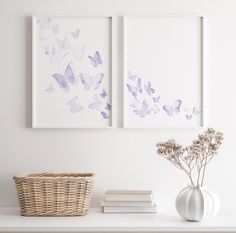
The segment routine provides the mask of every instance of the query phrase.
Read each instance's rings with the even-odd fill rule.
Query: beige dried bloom
[[[176,167],[181,168],[179,167],[178,158],[181,157],[183,155],[184,151],[182,148],[182,146],[178,144],[172,139],[162,143],[158,143],[157,146],[158,150],[157,151],[160,155],[164,157],[173,163]]]
[[[163,157],[169,160],[174,165],[185,172],[191,181],[191,185],[195,186],[199,186],[204,184],[205,172],[207,165],[217,153],[219,148],[222,143],[223,139],[223,134],[209,127],[203,134],[198,135],[198,138],[192,142],[192,145],[185,147],[177,143],[173,139],[163,142],[157,144],[157,153]],[[193,174],[196,174],[196,177],[193,177]]]

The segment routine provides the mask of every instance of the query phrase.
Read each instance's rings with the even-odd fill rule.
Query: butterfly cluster
[[[158,114],[163,114],[168,117],[173,117],[178,114],[184,115],[186,120],[192,120],[192,118],[200,115],[201,111],[196,107],[194,107],[190,110],[185,108],[185,115],[182,110],[183,106],[183,101],[180,99],[176,99],[171,103],[161,103],[161,99],[160,95],[157,95],[157,91],[152,85],[150,81],[142,82],[142,80],[138,74],[135,74],[130,71],[128,71],[126,87],[129,94],[130,94],[131,100],[130,107],[132,112],[138,117],[143,118],[153,115]]]
[[[81,44],[79,40],[80,34],[80,30],[78,29],[69,33],[70,34],[62,35],[61,29],[59,25],[53,22],[52,18],[38,18],[36,21],[36,25],[38,29],[38,38],[40,45],[40,47],[43,52],[49,59],[50,63],[54,63],[58,64],[62,63],[64,59],[78,60],[79,61],[83,59],[84,54],[85,46]]]
[[[36,21],[36,25],[38,29],[38,37],[40,49],[42,50],[43,54],[49,58],[49,63],[55,63],[59,70],[53,72],[49,80],[49,84],[45,89],[45,93],[52,94],[58,90],[62,90],[66,95],[70,96],[65,103],[66,106],[70,113],[76,113],[93,110],[98,113],[102,119],[106,119],[110,118],[111,106],[109,102],[109,95],[104,85],[105,74],[97,67],[102,67],[103,62],[101,53],[97,50],[93,53],[86,56],[83,55],[86,53],[85,46],[80,42],[81,32],[78,28],[66,34],[62,34],[63,29],[50,18],[38,18]],[[87,73],[77,72],[80,67],[78,62],[82,61],[88,64],[95,74],[91,75]],[[81,100],[80,95],[84,92],[87,96],[88,92],[91,97],[87,103],[80,104]],[[78,94],[74,94],[77,89]]]
[[[139,75],[135,74],[130,71],[128,71],[127,80],[126,86],[128,91],[132,97],[133,101],[130,105],[134,114],[135,114],[141,118],[144,118],[149,115],[153,114],[157,114],[160,110],[158,104],[160,100],[160,96],[156,95],[156,91],[152,86],[151,82],[149,80],[147,83],[143,83]]]
[[[84,91],[98,91],[98,94],[94,94],[92,102],[88,105],[88,109],[94,110],[100,112],[101,116],[105,119],[109,119],[109,113],[111,110],[111,105],[107,102],[104,103],[104,99],[106,101],[109,96],[107,91],[106,91],[104,87],[102,89],[101,87],[104,77],[104,73],[100,73],[93,76],[90,76],[84,73],[80,73],[77,77],[72,67],[72,63],[69,63],[66,68],[64,74],[58,73],[54,73],[52,76],[55,80],[59,87],[65,91],[69,91],[71,86],[77,85],[79,81],[83,87]],[[71,113],[75,113],[80,112],[85,110],[85,108],[77,103],[78,97],[79,96],[75,96],[66,103],[67,107],[68,105]],[[51,93],[51,90],[52,86],[51,86],[45,90]]]
[[[195,107],[194,106],[190,112],[189,113],[188,109],[186,109],[186,113],[187,111],[188,113],[185,115],[187,120],[190,120],[194,117],[196,117],[200,115],[201,111]]]

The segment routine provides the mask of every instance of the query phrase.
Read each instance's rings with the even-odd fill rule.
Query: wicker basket
[[[21,214],[24,216],[77,216],[86,215],[88,211],[92,194],[93,183],[94,179],[94,174],[90,173],[26,173],[24,174],[18,175],[13,178],[15,180],[18,197],[19,202],[21,210]]]

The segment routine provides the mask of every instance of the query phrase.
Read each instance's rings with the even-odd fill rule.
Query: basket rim
[[[13,178],[14,180],[21,179],[27,179],[36,180],[34,179],[41,180],[45,179],[56,180],[60,179],[65,180],[91,180],[95,178],[95,174],[93,173],[87,172],[89,173],[83,172],[74,173],[60,172],[57,173],[53,172],[35,172],[37,173],[30,172],[26,172],[24,173],[16,174]]]

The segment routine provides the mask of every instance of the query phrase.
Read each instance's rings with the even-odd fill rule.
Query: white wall
[[[0,0],[0,55],[0,112],[0,206],[17,205],[14,184],[11,177],[16,173],[30,171],[65,171],[69,172],[86,171],[95,172],[97,176],[94,190],[93,205],[98,205],[104,191],[111,188],[129,188],[152,189],[156,191],[158,203],[160,209],[173,205],[176,194],[187,182],[186,178],[166,161],[155,154],[155,142],[169,138],[174,138],[182,143],[188,143],[202,130],[153,130],[120,129],[122,116],[121,109],[122,62],[121,57],[121,16],[125,14],[198,14],[206,16],[206,79],[207,83],[206,94],[206,106],[207,124],[221,130],[225,133],[225,141],[221,151],[215,162],[210,165],[208,172],[208,185],[220,194],[223,206],[236,206],[235,198],[236,194],[236,177],[235,126],[236,112],[235,104],[236,94],[236,13],[236,1],[222,0],[177,0],[55,0]],[[114,79],[115,103],[117,107],[115,112],[117,128],[104,130],[92,129],[66,129],[62,130],[50,129],[31,129],[31,16],[34,14],[74,15],[79,14],[108,14],[116,16],[116,25],[115,32],[117,36],[115,74]]]

